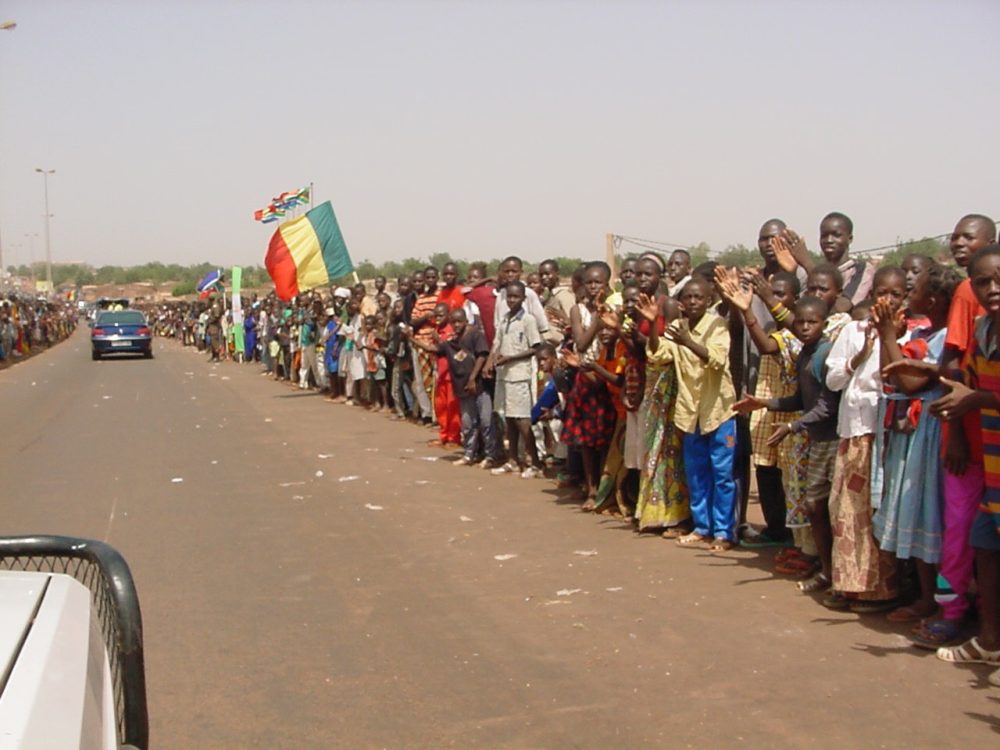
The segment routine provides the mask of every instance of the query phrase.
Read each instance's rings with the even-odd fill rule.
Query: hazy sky
[[[606,232],[680,243],[754,244],[760,222],[777,214],[804,232],[813,247],[819,220],[830,209],[854,217],[856,249],[949,231],[964,212],[1000,213],[1000,4],[997,0],[844,2],[691,0],[687,2],[313,2],[0,0],[0,20],[16,20],[16,30],[0,32],[0,218],[5,264],[28,262],[30,233],[36,259],[44,258],[43,184],[34,167],[57,170],[49,179],[53,260],[128,265],[150,261],[260,264],[275,225],[257,225],[251,214],[279,193],[314,182],[316,199],[332,200],[353,259],[384,260],[441,251],[472,260],[516,253],[536,262],[548,255],[603,257]]]

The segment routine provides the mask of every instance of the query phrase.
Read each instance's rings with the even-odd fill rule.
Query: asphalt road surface
[[[0,373],[0,473],[4,534],[53,533],[104,539],[122,551],[133,569],[143,609],[152,744],[153,748],[987,748],[1000,742],[1000,691],[987,686],[988,667],[955,667],[914,648],[882,617],[829,612],[769,572],[771,553],[689,551],[657,538],[637,538],[618,522],[581,514],[545,481],[503,477],[449,464],[449,455],[425,446],[431,433],[259,378],[256,366],[216,365],[173,342],[156,341],[156,358],[92,362],[85,328],[52,350]]]

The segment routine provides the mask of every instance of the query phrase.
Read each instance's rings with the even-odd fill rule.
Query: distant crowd
[[[297,388],[323,390],[334,403],[361,406],[434,428],[433,445],[461,449],[455,464],[529,480],[544,476],[578,493],[582,511],[620,515],[640,533],[657,533],[683,547],[723,553],[735,547],[775,547],[774,570],[827,608],[883,617],[906,628],[914,645],[935,650],[942,661],[987,663],[998,667],[988,679],[1000,687],[1000,257],[994,221],[977,213],[960,218],[950,239],[951,262],[913,254],[895,268],[850,256],[854,224],[842,213],[823,217],[817,237],[825,262],[815,262],[801,237],[776,218],[763,223],[758,234],[759,266],[729,269],[710,262],[693,268],[685,250],[665,257],[652,252],[623,260],[616,277],[602,260],[563,270],[551,259],[529,270],[516,256],[503,260],[495,277],[474,262],[462,280],[454,263],[399,278],[391,292],[386,281],[307,292],[292,300],[247,298],[242,326],[246,362]],[[220,299],[158,310],[157,330],[218,359],[237,359],[236,325]],[[765,524],[756,529],[745,522],[753,475]]]
[[[32,296],[13,292],[0,297],[0,366],[9,364],[66,338],[76,329],[77,311],[74,304],[61,301],[50,301]]]

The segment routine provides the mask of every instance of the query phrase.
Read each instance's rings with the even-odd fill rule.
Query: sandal
[[[663,539],[677,539],[691,532],[682,526],[673,526],[667,528],[660,533]]]
[[[758,534],[752,535],[745,535],[740,541],[740,546],[750,549],[773,548],[788,548],[790,543],[785,540],[773,538],[765,531]]]
[[[808,580],[800,581],[797,585],[798,589],[803,593],[817,593],[831,587],[831,581],[826,574],[820,572]]]
[[[937,658],[950,663],[978,663],[1000,665],[1000,650],[989,651],[981,647],[976,636],[968,641],[955,647],[942,647],[937,650]]]
[[[733,542],[724,538],[716,538],[711,543],[708,548],[710,552],[724,552],[732,550],[735,546]]]
[[[703,545],[709,541],[706,537],[696,532],[691,532],[681,536],[676,539],[677,546],[688,547],[698,547]]]
[[[921,613],[919,606],[915,604],[908,606],[900,607],[890,612],[887,616],[887,621],[898,623],[916,622],[921,621],[933,615],[937,608],[926,614]]]
[[[846,610],[850,608],[851,600],[843,593],[836,591],[830,590],[827,594],[823,596],[820,602],[824,607],[833,610]]]
[[[935,651],[942,647],[950,646],[960,635],[960,622],[952,620],[943,619],[935,621],[924,622],[915,628],[911,636],[911,641],[913,645],[919,648]]]
[[[873,614],[882,613],[896,608],[898,604],[897,600],[894,599],[890,600],[858,600],[851,602],[849,609],[856,614]]]
[[[776,565],[774,569],[778,574],[789,575],[799,577],[808,577],[816,572],[819,565],[818,560],[803,557],[786,560]]]
[[[793,547],[786,547],[778,552],[773,559],[777,563],[781,563],[790,560],[803,557],[803,553],[800,549]]]

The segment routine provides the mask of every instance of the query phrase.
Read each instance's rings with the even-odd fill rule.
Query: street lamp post
[[[3,267],[3,257],[2,238],[0,238],[0,290],[4,289],[6,285]],[[15,21],[9,20],[0,22],[0,30],[7,31],[11,31],[15,29],[17,25]]]
[[[47,184],[47,179],[50,174],[54,174],[56,170],[46,170],[36,167],[35,171],[43,175],[45,202],[45,231],[46,253],[46,280],[48,287],[48,293],[51,294],[53,290],[52,279],[50,232],[50,217]]]

